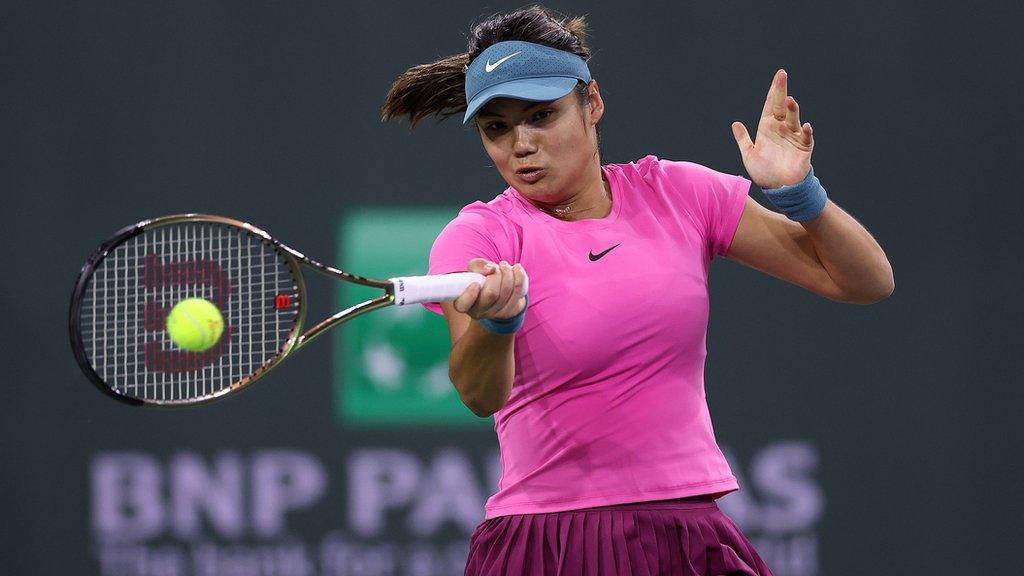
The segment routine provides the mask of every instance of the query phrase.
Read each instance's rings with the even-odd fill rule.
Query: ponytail
[[[412,126],[430,115],[435,115],[445,118],[465,110],[467,105],[465,98],[465,71],[470,61],[468,53],[464,53],[447,57],[432,63],[417,65],[405,71],[393,83],[386,97],[382,110],[382,122],[408,116]]]

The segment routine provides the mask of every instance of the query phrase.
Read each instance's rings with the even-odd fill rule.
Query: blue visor
[[[465,87],[467,106],[463,124],[468,124],[480,108],[496,97],[506,97],[530,101],[550,101],[559,99],[569,93],[579,81],[589,83],[591,79],[590,71],[585,61],[574,54],[534,43],[518,41],[504,41],[490,46],[474,59],[467,69]]]

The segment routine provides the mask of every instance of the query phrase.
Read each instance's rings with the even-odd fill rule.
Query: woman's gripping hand
[[[506,260],[497,263],[481,258],[476,258],[469,261],[467,270],[486,276],[484,285],[470,284],[453,303],[455,310],[468,315],[476,320],[487,319],[501,320],[516,317],[526,306],[526,296],[528,285],[527,274],[521,264],[510,265]]]

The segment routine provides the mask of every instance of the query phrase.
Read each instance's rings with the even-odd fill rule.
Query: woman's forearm
[[[813,242],[818,258],[834,282],[842,289],[849,302],[866,304],[877,302],[889,296],[894,291],[894,280],[892,268],[882,248],[866,229],[850,215],[829,200],[822,212],[817,218],[802,223]]]
[[[503,407],[509,396],[515,374],[514,355],[514,334],[504,335],[490,332],[474,321],[453,346],[449,358],[449,377],[459,393],[462,401],[475,415],[482,417],[489,416]]]

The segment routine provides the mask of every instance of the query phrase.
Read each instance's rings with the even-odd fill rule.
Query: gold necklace
[[[599,205],[595,205],[582,209],[573,209],[575,202],[574,201],[563,207],[556,207],[550,210],[541,207],[540,209],[545,212],[556,217],[564,217],[573,212],[577,213],[584,212],[599,207]],[[606,199],[608,195],[606,190],[602,190],[602,200]]]

